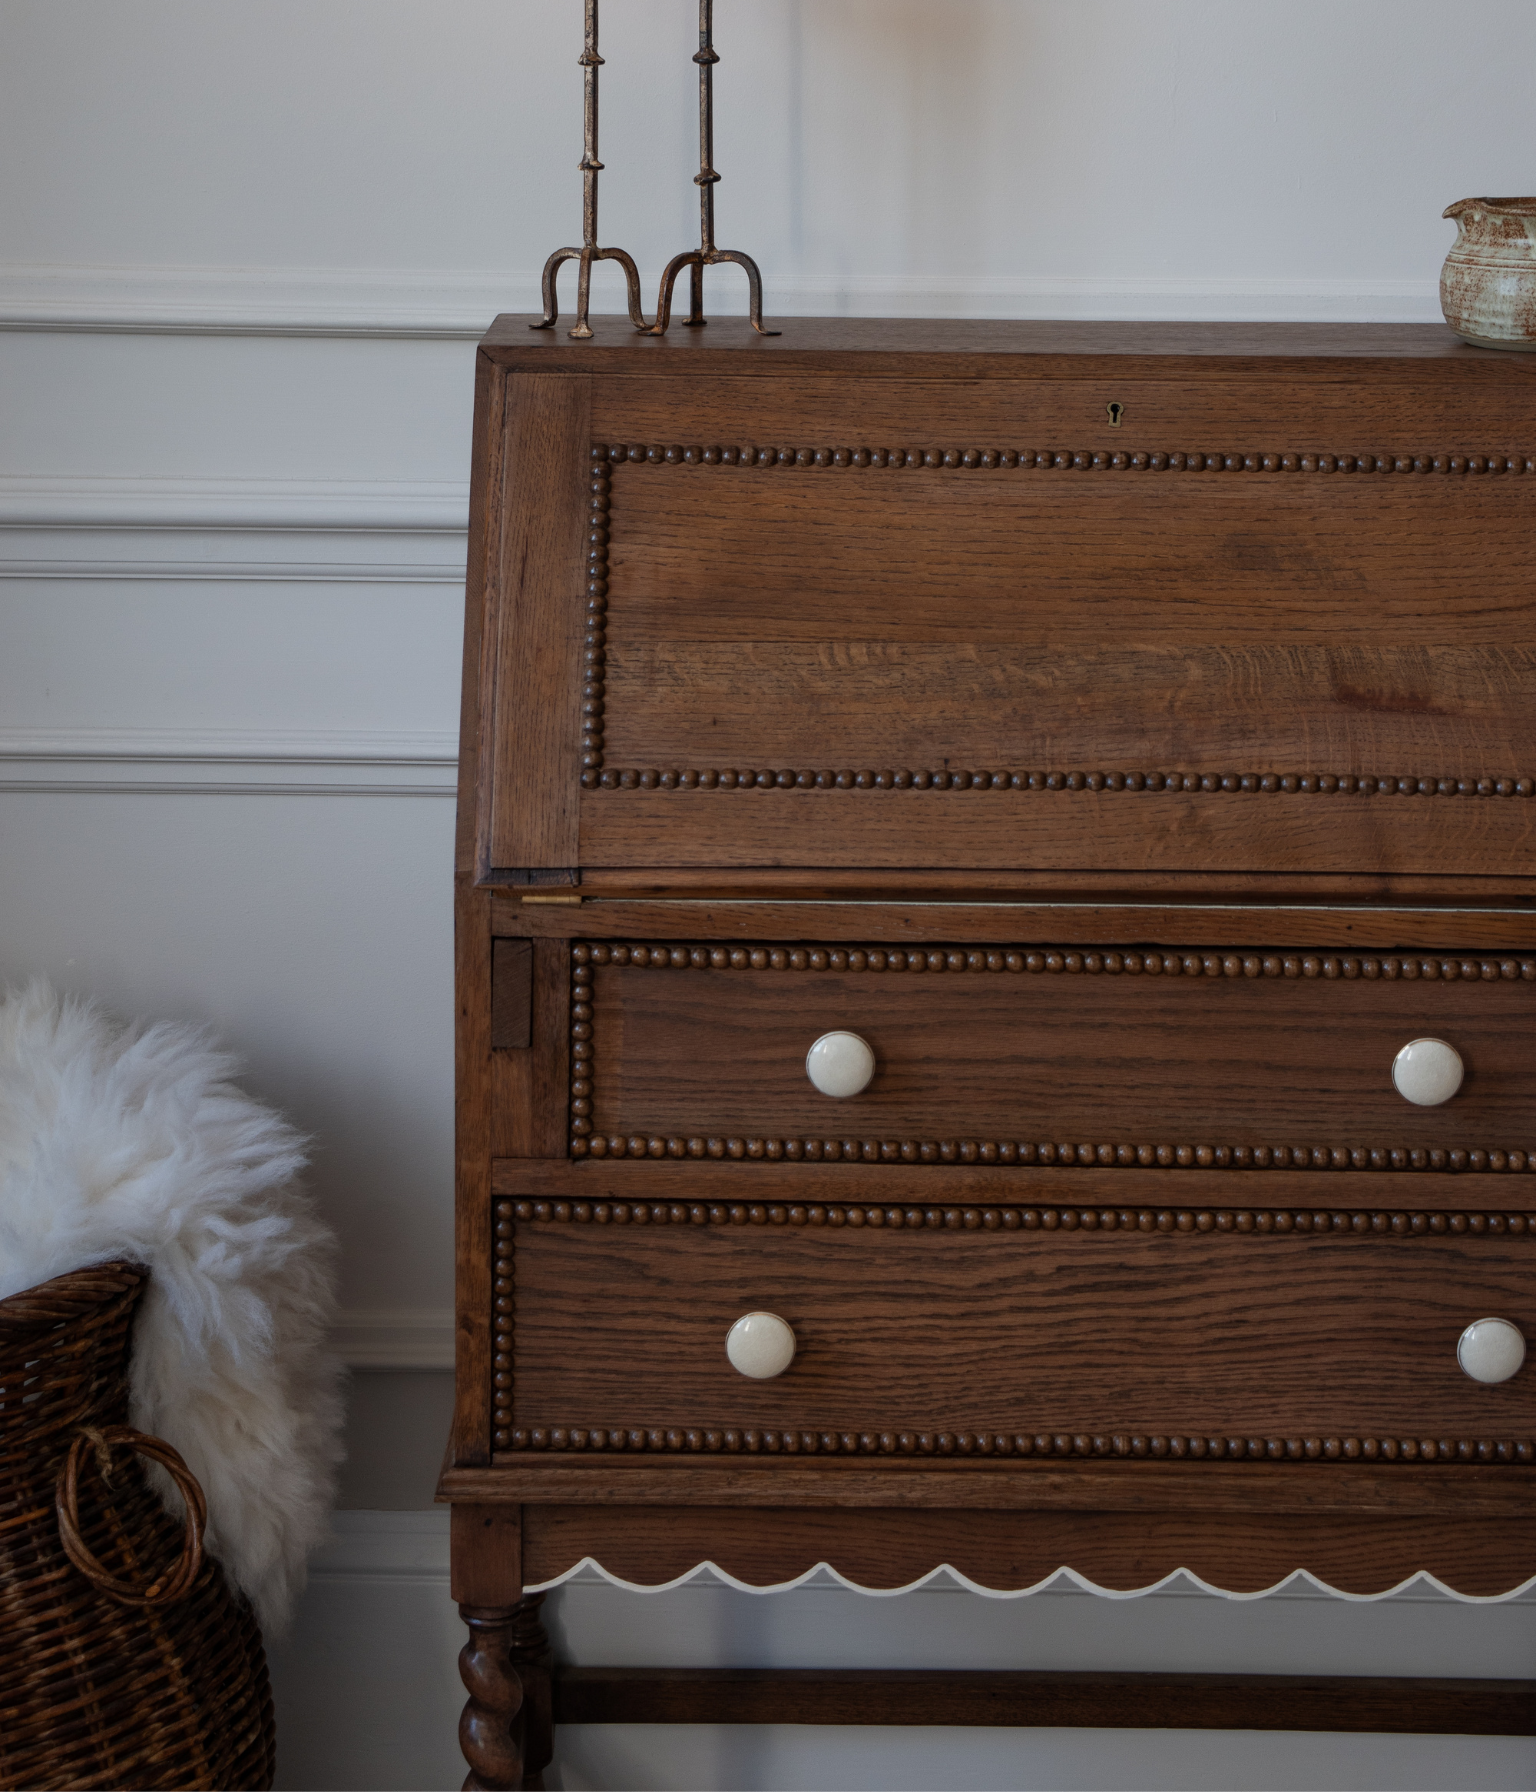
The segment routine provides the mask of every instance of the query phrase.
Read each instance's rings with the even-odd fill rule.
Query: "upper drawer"
[[[590,395],[582,382],[544,376],[513,390],[508,424],[510,499],[490,573],[503,598],[494,813],[481,855],[486,865],[1093,869],[1510,874],[1536,869],[1536,462],[1505,415],[1489,415],[1486,444],[1465,452],[1466,418],[1371,401],[1370,387],[1303,389],[1267,420],[1252,395],[1209,387],[1184,402],[1168,387],[1050,381],[1006,397],[920,382],[846,383],[787,412],[759,379],[695,403],[675,390],[662,434],[654,396]],[[1105,395],[1126,406],[1119,430],[1108,428]]]
[[[819,946],[813,943],[592,944],[572,946],[572,1149],[573,1155],[890,1162],[1536,1171],[1536,958],[1310,954],[1301,952]],[[1414,1105],[1393,1084],[1393,1059],[1408,1042],[1428,1037],[1446,1041],[1463,1060],[1462,1086],[1439,1106]],[[854,1032],[873,1050],[874,1077],[846,1100],[819,1093],[807,1075],[807,1051],[823,1033]]]

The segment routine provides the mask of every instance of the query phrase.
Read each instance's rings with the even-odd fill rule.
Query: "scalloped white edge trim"
[[[1244,1602],[1262,1599],[1297,1586],[1353,1603],[1373,1603],[1414,1591],[1430,1591],[1456,1602],[1474,1605],[1497,1605],[1519,1597],[1536,1587],[1536,1575],[1504,1593],[1479,1597],[1458,1592],[1424,1570],[1377,1594],[1357,1594],[1335,1588],[1307,1570],[1296,1570],[1269,1587],[1251,1592],[1235,1592],[1215,1586],[1190,1570],[1180,1568],[1143,1587],[1128,1590],[1104,1588],[1066,1565],[1027,1587],[1007,1590],[986,1587],[945,1563],[900,1588],[872,1588],[860,1585],[823,1560],[791,1580],[765,1585],[751,1585],[708,1560],[665,1583],[647,1584],[628,1581],[612,1573],[589,1555],[555,1578],[525,1586],[525,1592],[544,1592],[558,1587],[584,1571],[593,1571],[614,1587],[641,1593],[660,1593],[680,1588],[706,1576],[736,1590],[757,1595],[793,1591],[826,1574],[849,1591],[876,1598],[894,1597],[922,1590],[943,1576],[970,1592],[992,1599],[1017,1599],[1054,1589],[1063,1579],[1077,1590],[1112,1600],[1134,1599],[1160,1592],[1181,1577],[1207,1595]]]

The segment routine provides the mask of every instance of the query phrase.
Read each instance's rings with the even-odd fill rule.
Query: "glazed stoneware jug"
[[[1439,285],[1442,308],[1447,323],[1462,339],[1481,347],[1536,351],[1536,197],[1465,198],[1447,208],[1442,216],[1457,221],[1458,234],[1444,264]]]

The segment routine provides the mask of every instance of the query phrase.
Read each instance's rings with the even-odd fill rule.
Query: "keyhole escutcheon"
[[[1108,402],[1106,407],[1110,423],[1110,427],[1117,428],[1121,427],[1125,405],[1117,401]]]

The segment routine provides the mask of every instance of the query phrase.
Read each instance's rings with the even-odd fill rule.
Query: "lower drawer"
[[[1536,1331],[1536,1216],[1377,1215],[1363,1234],[1342,1214],[1282,1212],[1183,1215],[1189,1230],[1144,1230],[1151,1216],[1113,1208],[957,1208],[504,1201],[501,1205],[498,1348],[504,1350],[495,1439],[500,1449],[937,1456],[1051,1454],[1478,1462],[1536,1462],[1536,1367],[1493,1385],[1473,1381],[1458,1364],[1458,1340],[1469,1322],[1494,1315]],[[732,1322],[755,1309],[777,1314],[793,1328],[797,1352],[775,1379],[749,1380],[730,1366],[724,1347]]]

